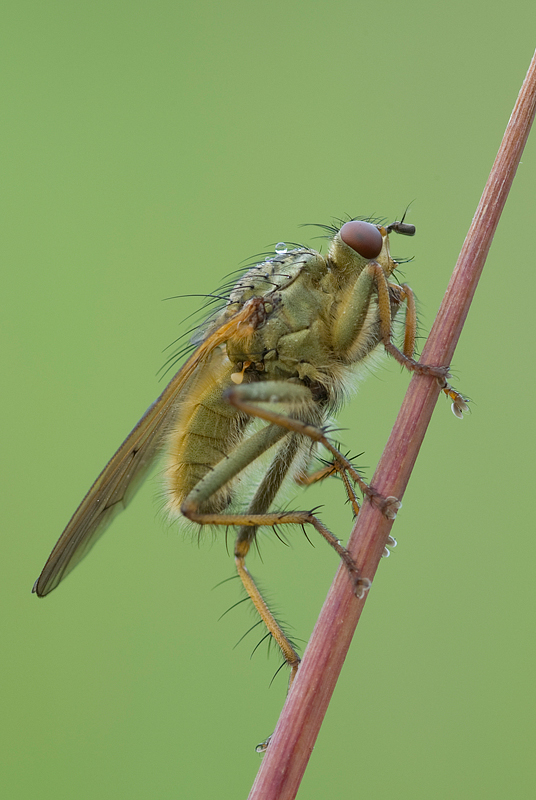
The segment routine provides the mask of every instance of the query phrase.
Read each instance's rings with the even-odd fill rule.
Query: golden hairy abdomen
[[[226,457],[240,438],[249,419],[223,399],[223,392],[231,384],[230,375],[236,369],[221,351],[217,350],[212,356],[208,363],[203,364],[184,389],[178,414],[168,436],[167,468],[165,472],[168,508],[174,514],[179,514],[182,501],[195,486],[222,458]],[[208,512],[219,512],[226,508],[232,497],[231,486],[228,484],[203,504],[202,510]]]

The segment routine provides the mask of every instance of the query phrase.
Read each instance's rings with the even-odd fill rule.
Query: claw
[[[365,595],[371,588],[371,581],[366,578],[360,578],[356,584],[355,591],[355,595],[358,599],[362,599]]]
[[[393,548],[397,546],[397,541],[393,537],[389,535],[387,539],[386,545],[382,554],[382,557],[385,558],[389,557],[391,555],[391,551],[388,549],[389,547]]]
[[[452,411],[457,418],[462,419],[464,414],[469,412],[469,407],[467,403],[460,395],[455,398],[451,406]]]
[[[382,501],[381,509],[384,515],[387,519],[394,520],[396,517],[399,510],[402,506],[401,502],[397,497],[393,496],[388,496]]]
[[[451,407],[454,414],[457,418],[462,419],[464,414],[469,412],[469,408],[468,401],[458,392],[448,384],[441,385],[441,390],[453,401]]]

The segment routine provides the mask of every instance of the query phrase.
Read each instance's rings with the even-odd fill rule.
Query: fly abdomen
[[[220,461],[226,457],[240,439],[250,419],[223,399],[223,393],[229,384],[232,367],[224,356],[218,355],[208,369],[201,370],[188,388],[172,429],[169,433],[168,464],[165,474],[169,510],[174,514],[179,514],[182,501],[207,473]],[[220,512],[228,506],[232,498],[231,484],[227,484],[203,504],[203,512]]]

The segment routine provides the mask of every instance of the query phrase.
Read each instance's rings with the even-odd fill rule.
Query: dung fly
[[[274,255],[251,268],[233,286],[221,308],[210,316],[194,337],[195,350],[124,441],[93,484],[57,542],[33,589],[38,596],[48,595],[85,556],[117,510],[123,508],[157,454],[163,454],[167,510],[171,516],[183,516],[200,526],[231,526],[236,532],[234,554],[237,572],[258,613],[280,648],[294,680],[300,657],[274,617],[246,567],[245,559],[260,527],[311,526],[339,553],[358,597],[369,588],[348,551],[312,511],[278,510],[277,500],[281,487],[291,481],[306,485],[338,473],[356,515],[359,509],[354,485],[389,518],[395,516],[399,503],[395,497],[384,497],[364,482],[351,463],[327,437],[327,421],[341,404],[357,367],[381,347],[408,369],[437,377],[444,392],[451,397],[457,417],[467,409],[464,399],[446,383],[447,368],[422,365],[414,359],[416,320],[414,293],[408,286],[390,281],[397,264],[390,255],[390,233],[412,236],[416,229],[403,221],[385,225],[354,218],[332,229],[328,255],[303,247],[288,250],[278,246]],[[403,342],[400,349],[393,342],[393,320],[405,306]],[[330,454],[328,466],[311,473],[310,466],[320,445]]]

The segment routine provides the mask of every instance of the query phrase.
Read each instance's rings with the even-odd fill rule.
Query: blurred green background
[[[3,435],[1,784],[9,798],[245,798],[260,762],[253,746],[272,731],[285,695],[284,671],[270,684],[280,659],[264,645],[250,658],[258,633],[234,646],[255,619],[245,604],[217,620],[242,595],[235,580],[213,588],[235,569],[222,535],[198,545],[162,519],[158,475],[150,481],[83,564],[45,601],[29,593],[55,540],[101,467],[162,387],[155,375],[197,300],[161,300],[172,295],[211,292],[224,275],[280,239],[316,245],[314,229],[298,227],[347,214],[399,218],[408,204],[417,237],[394,239],[394,256],[415,258],[402,269],[419,298],[423,331],[429,331],[536,44],[534,0],[505,3],[355,2],[173,2],[169,0],[41,3],[10,0],[2,12],[2,86]],[[299,794],[302,798],[533,798],[535,790],[534,732],[534,434],[533,299],[536,139],[532,134],[453,364],[456,386],[474,399],[471,416],[459,423],[441,398],[394,529],[400,547],[381,567]],[[287,548],[267,533],[250,566],[297,638],[307,639],[338,564],[329,547],[296,531]],[[341,415],[342,437],[370,478],[409,380],[396,364],[385,362]],[[339,483],[328,484],[296,498],[294,508],[324,503],[323,520],[344,539],[352,526]]]

